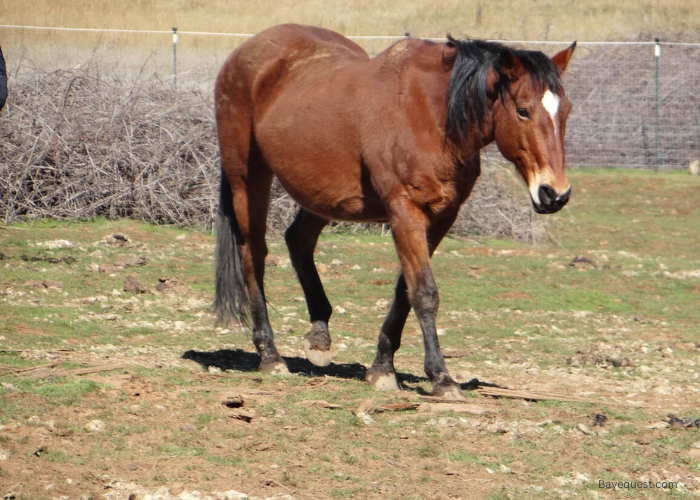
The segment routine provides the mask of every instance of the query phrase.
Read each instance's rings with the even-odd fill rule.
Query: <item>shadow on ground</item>
[[[215,351],[200,351],[190,350],[183,353],[182,358],[196,362],[205,370],[214,367],[223,371],[228,370],[233,370],[245,372],[257,372],[260,361],[258,353],[241,350],[222,349]],[[302,357],[283,357],[291,373],[300,374],[310,377],[328,376],[361,381],[365,381],[366,367],[359,363],[332,363],[324,368],[314,365]],[[429,379],[424,376],[418,376],[407,373],[396,373],[399,382],[405,389],[410,390],[422,395],[430,394],[419,386],[406,386],[406,384],[416,384],[429,383]],[[495,386],[495,385],[473,379],[465,383],[460,384],[461,389],[467,391],[473,390],[480,386]]]
[[[191,350],[184,353],[181,358],[195,361],[205,369],[215,367],[224,370],[234,370],[246,372],[256,372],[261,359],[257,353],[245,351],[241,349],[232,350],[228,349],[214,351],[199,351]],[[349,379],[364,380],[366,369],[361,363],[343,364],[332,363],[325,367],[317,367],[304,358],[294,357],[283,357],[291,373],[297,373],[311,377],[328,376]]]

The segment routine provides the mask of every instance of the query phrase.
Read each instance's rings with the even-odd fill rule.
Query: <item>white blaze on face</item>
[[[529,184],[528,189],[530,193],[531,197],[533,201],[536,205],[540,205],[539,192],[539,188],[541,184],[541,176],[539,172],[537,172],[532,180]]]
[[[548,89],[544,93],[541,101],[543,106],[547,111],[549,113],[554,125],[555,134],[557,129],[556,122],[556,114],[557,114],[560,101],[560,97],[553,93]]]
[[[547,89],[545,91],[541,100],[543,106],[550,116],[554,127],[555,135],[557,132],[557,122],[556,117],[560,103],[560,97]],[[536,205],[540,205],[541,201],[539,197],[539,189],[543,182],[547,182],[548,178],[544,180],[538,166],[537,170],[531,178],[528,187],[529,192],[533,201]]]

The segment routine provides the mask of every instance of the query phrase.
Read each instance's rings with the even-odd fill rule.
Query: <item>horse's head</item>
[[[498,94],[493,106],[493,136],[503,156],[513,163],[527,184],[534,208],[539,213],[553,213],[559,211],[568,201],[571,189],[565,174],[565,131],[567,118],[572,107],[564,92],[559,76],[566,70],[576,42],[568,48],[558,53],[551,59],[540,52],[503,50],[487,79]]]
[[[550,58],[538,51],[515,50],[496,43],[477,40],[457,40],[449,36],[443,50],[443,68],[451,71],[447,95],[448,104],[445,136],[455,145],[466,145],[466,153],[473,155],[472,140],[485,141],[495,140],[502,154],[515,165],[527,184],[535,210],[539,213],[552,213],[561,209],[569,200],[570,186],[564,173],[565,157],[564,137],[566,121],[572,105],[564,93],[560,78],[567,66],[576,44]]]

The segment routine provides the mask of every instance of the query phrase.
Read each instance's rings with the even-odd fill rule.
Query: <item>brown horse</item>
[[[380,330],[376,358],[366,374],[367,383],[379,389],[398,389],[393,362],[407,316],[412,306],[422,329],[425,350],[424,367],[436,395],[462,399],[460,387],[449,375],[439,347],[435,323],[439,300],[429,258],[452,225],[480,173],[479,150],[495,140],[504,157],[512,162],[526,182],[537,213],[554,213],[569,200],[570,187],[564,172],[564,129],[571,106],[560,80],[576,44],[550,58],[540,52],[511,49],[496,43],[448,38],[441,44],[415,39],[403,39],[372,59],[355,42],[325,29],[290,24],[272,27],[242,44],[228,58],[218,76],[215,89],[216,115],[222,162],[221,189],[217,233],[216,295],[215,307],[221,320],[232,316],[252,326],[254,344],[261,358],[260,370],[270,373],[287,373],[287,366],[275,347],[267,313],[263,282],[267,250],[265,237],[270,188],[274,175],[302,208],[285,234],[291,260],[305,294],[312,327],[305,337],[307,358],[317,365],[328,365],[331,356],[328,324],[332,311],[314,264],[313,254],[321,230],[332,220],[389,222],[402,270],[391,309]]]

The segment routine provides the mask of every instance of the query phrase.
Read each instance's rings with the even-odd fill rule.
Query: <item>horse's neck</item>
[[[452,68],[445,67],[443,60],[444,45],[432,43],[421,40],[412,39],[399,42],[380,55],[384,60],[380,62],[384,65],[391,65],[400,73],[399,84],[399,92],[406,97],[405,103],[407,110],[415,113],[416,119],[427,120],[435,126],[437,132],[444,142],[451,142],[445,139],[445,130],[447,115],[447,90]],[[458,144],[450,144],[450,148],[459,162],[465,161],[493,141],[492,118],[488,112],[481,129],[471,126],[465,142]]]

